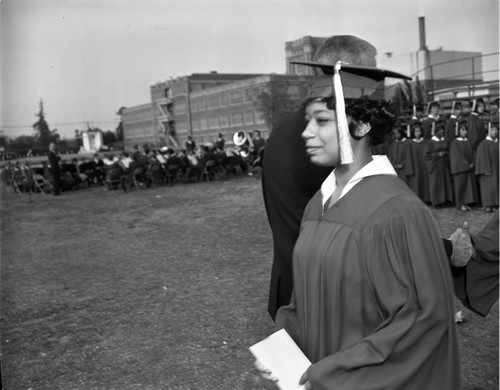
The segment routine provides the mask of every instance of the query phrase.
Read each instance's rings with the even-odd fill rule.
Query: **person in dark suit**
[[[61,189],[61,177],[60,179],[61,171],[59,163],[61,159],[58,153],[55,143],[50,143],[48,156],[50,173],[53,179],[53,192],[55,196],[59,196]]]
[[[320,187],[325,178],[329,175],[332,169],[313,165],[306,153],[305,145],[301,135],[305,127],[304,112],[302,107],[278,123],[271,132],[266,142],[265,151],[263,161],[262,182],[264,201],[267,215],[273,235],[274,254],[271,275],[268,308],[268,312],[274,321],[278,309],[282,306],[289,304],[293,287],[292,260],[293,248],[298,237],[302,216],[307,203]],[[376,66],[376,49],[369,43],[355,36],[341,35],[328,38],[317,50],[314,60],[320,62],[329,62],[344,61],[353,65]]]

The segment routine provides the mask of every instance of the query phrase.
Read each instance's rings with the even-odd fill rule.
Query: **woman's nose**
[[[306,127],[304,130],[301,135],[303,139],[309,139],[313,137],[314,137],[314,130],[313,121],[308,121]]]

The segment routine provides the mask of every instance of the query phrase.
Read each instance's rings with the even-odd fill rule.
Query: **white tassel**
[[[341,165],[353,163],[354,159],[354,156],[350,141],[350,137],[345,110],[345,104],[342,83],[341,84],[340,70],[342,62],[338,61],[335,65],[333,78],[334,92],[336,103],[336,115],[338,132],[340,156],[340,161]]]
[[[435,122],[432,122],[431,135],[434,136],[435,136]]]
[[[409,123],[407,126],[407,138],[411,138],[411,134],[410,125]]]
[[[458,120],[455,124],[455,136],[458,137],[459,135],[459,125]]]

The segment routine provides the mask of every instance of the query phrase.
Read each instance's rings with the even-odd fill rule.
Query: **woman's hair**
[[[370,138],[370,145],[377,145],[384,142],[386,136],[391,130],[396,120],[394,106],[390,101],[383,100],[379,101],[370,100],[367,95],[353,101],[346,102],[346,115],[352,118],[349,128],[350,136],[357,140],[362,138],[355,135],[358,121],[371,124],[371,129],[368,134]],[[304,107],[314,102],[325,103],[329,110],[335,111],[335,97],[327,97],[325,98],[309,98],[305,100]]]

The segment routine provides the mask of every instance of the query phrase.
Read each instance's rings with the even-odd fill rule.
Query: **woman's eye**
[[[316,121],[319,125],[323,125],[327,123],[328,123],[329,120],[327,119],[321,118],[317,118]]]

